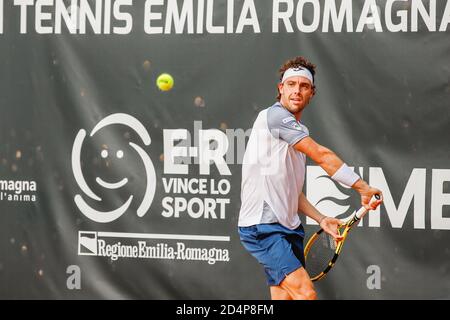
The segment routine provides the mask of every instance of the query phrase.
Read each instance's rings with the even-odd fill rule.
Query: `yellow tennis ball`
[[[165,91],[172,89],[174,82],[173,78],[170,74],[164,73],[160,75],[159,75],[156,81],[156,84],[160,90]]]

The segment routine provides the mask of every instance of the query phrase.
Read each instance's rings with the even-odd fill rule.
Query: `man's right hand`
[[[368,210],[375,210],[383,201],[383,196],[381,190],[372,187],[367,184],[364,180],[360,179],[351,187],[361,194],[361,204]],[[376,194],[380,195],[380,199],[370,203],[370,201],[375,194],[376,196]]]

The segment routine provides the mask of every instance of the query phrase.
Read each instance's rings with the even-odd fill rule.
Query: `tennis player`
[[[339,242],[341,238],[337,231],[338,226],[342,221],[322,214],[310,203],[302,191],[305,177],[306,155],[323,168],[332,179],[356,190],[361,196],[361,203],[366,209],[373,210],[381,203],[382,199],[369,206],[369,201],[373,195],[382,193],[378,189],[371,187],[352,170],[331,150],[319,144],[311,138],[307,127],[300,121],[304,110],[314,96],[316,87],[314,82],[315,66],[303,57],[296,57],[287,61],[281,66],[277,102],[259,113],[254,123],[244,156],[242,170],[241,203],[238,225],[238,230],[242,244],[264,267],[272,299],[316,299],[316,292],[308,274],[304,268],[305,264],[303,242],[305,234],[298,213],[306,215],[318,222],[321,228]]]

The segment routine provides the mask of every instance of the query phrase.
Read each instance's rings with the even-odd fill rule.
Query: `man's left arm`
[[[303,192],[299,194],[298,208],[298,212],[303,214],[307,216],[316,221],[323,230],[332,236],[336,240],[341,240],[342,236],[339,235],[337,231],[338,226],[344,223],[338,219],[331,217],[326,216],[322,214],[310,203],[306,197]]]

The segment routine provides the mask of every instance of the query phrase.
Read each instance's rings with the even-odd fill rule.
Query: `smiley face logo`
[[[142,161],[145,171],[147,181],[144,195],[141,203],[137,209],[137,215],[140,217],[144,216],[148,210],[154,198],[156,177],[154,166],[150,158],[142,147],[132,142],[128,142],[134,152],[135,151]],[[83,174],[81,166],[81,150],[87,134],[86,130],[80,129],[74,141],[71,158],[73,174],[78,185],[85,195],[94,200],[99,201],[103,201],[89,186]],[[80,194],[76,194],[74,200],[78,208],[87,218],[100,223],[107,223],[116,220],[125,213],[130,206],[134,195],[130,195],[127,200],[119,207],[110,211],[100,211],[89,206]],[[111,125],[124,125],[135,131],[142,141],[145,146],[150,145],[151,141],[149,134],[143,125],[135,118],[127,114],[121,113],[117,113],[108,116],[99,122],[90,133],[90,138],[101,129]],[[128,184],[128,177],[115,182],[106,181],[97,176],[95,180],[99,186],[109,190],[119,189]],[[113,155],[109,154],[108,150],[104,149],[100,152],[101,157],[105,159]],[[114,154],[118,160],[124,158],[124,150],[119,150]]]

